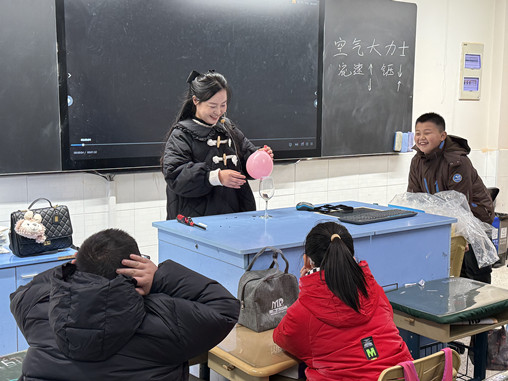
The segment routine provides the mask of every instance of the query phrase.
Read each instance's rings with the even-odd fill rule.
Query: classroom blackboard
[[[0,52],[1,56],[0,73],[1,84],[0,89],[0,174],[53,171],[61,170],[57,66],[55,12],[55,0],[6,0],[0,2]]]
[[[410,131],[412,127],[412,108],[417,5],[395,1],[365,0],[325,0],[323,55],[322,132],[322,156],[351,155],[393,152],[394,132],[399,131]]]

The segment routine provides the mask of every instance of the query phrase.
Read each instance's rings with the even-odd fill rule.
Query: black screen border
[[[61,135],[61,162],[63,171],[122,171],[155,170],[160,169],[160,156],[154,157],[129,157],[109,159],[72,160],[69,139],[69,117],[67,99],[68,94],[67,87],[67,74],[65,32],[65,4],[65,0],[55,0],[56,21],[58,52],[58,77]],[[316,129],[316,145],[315,149],[274,151],[274,159],[283,161],[316,158],[321,158],[321,130],[323,53],[324,17],[324,0],[317,0],[319,9],[318,28],[318,49],[317,86]]]

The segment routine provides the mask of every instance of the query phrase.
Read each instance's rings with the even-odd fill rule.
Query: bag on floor
[[[501,328],[490,330],[488,333],[487,363],[486,369],[493,370],[508,370],[508,349],[507,334],[505,326],[502,326]]]
[[[73,231],[68,208],[63,205],[57,205],[53,206],[49,200],[44,198],[38,198],[30,204],[27,210],[19,210],[11,213],[10,240],[10,250],[17,256],[21,257],[44,254],[61,249],[64,249],[72,246],[72,237]],[[49,202],[49,207],[32,209],[33,205],[42,200]]]
[[[251,329],[257,332],[261,332],[275,328],[280,322],[285,314],[288,307],[294,303],[298,297],[298,279],[292,274],[288,273],[289,264],[281,250],[271,247],[265,247],[258,252],[254,257],[245,272],[240,279],[238,289],[238,298],[241,303],[241,308],[238,323]],[[255,261],[268,249],[272,251],[272,262],[269,268],[265,270],[251,270]],[[279,270],[278,255],[285,261],[285,271]]]

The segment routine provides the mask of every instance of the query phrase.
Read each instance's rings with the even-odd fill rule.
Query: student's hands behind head
[[[158,268],[150,259],[144,258],[138,255],[134,254],[130,254],[130,259],[123,259],[122,264],[128,268],[120,268],[116,270],[117,273],[132,277],[132,278],[136,279],[137,283],[136,291],[141,295],[145,296],[149,294],[152,286],[153,280],[154,275]]]

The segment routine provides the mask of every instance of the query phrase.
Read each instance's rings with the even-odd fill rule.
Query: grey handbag
[[[276,327],[282,319],[286,312],[288,307],[297,300],[299,291],[297,277],[287,272],[289,265],[281,250],[273,247],[265,247],[258,252],[254,257],[245,272],[239,280],[238,293],[238,297],[241,303],[241,308],[238,323],[256,332],[260,332],[272,329]],[[264,270],[251,270],[254,263],[267,249],[272,250],[272,263],[268,269]],[[284,261],[286,266],[284,271],[279,270],[279,266],[277,260],[278,254]]]

